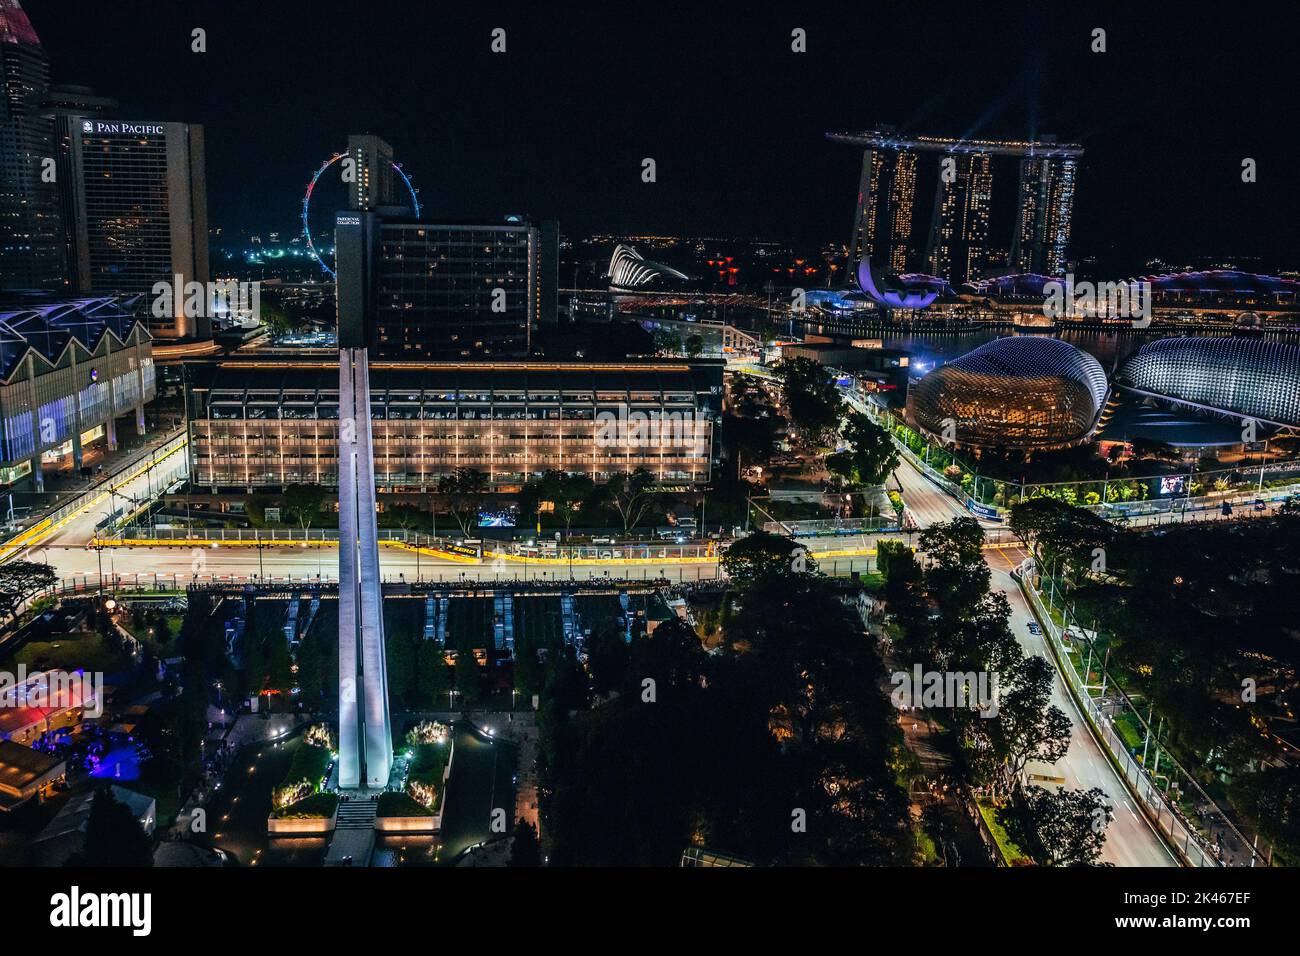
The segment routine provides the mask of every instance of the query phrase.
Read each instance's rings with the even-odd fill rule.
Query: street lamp
[[[102,552],[105,546],[102,539],[97,536],[94,539],[94,545],[97,555],[98,577],[99,592],[103,592]],[[114,555],[111,544],[108,545],[110,552],[110,571],[111,575],[115,576],[115,566]],[[114,518],[115,512],[102,511],[98,512],[108,519],[110,525]]]

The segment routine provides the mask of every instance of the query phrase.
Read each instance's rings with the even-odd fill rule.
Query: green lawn
[[[284,787],[303,779],[308,780],[314,790],[318,790],[328,770],[332,754],[325,748],[299,742],[290,766],[279,786]]]
[[[1013,840],[1000,820],[1001,815],[1006,811],[1002,808],[995,807],[991,802],[984,798],[978,798],[977,805],[980,813],[994,839],[1000,853],[1008,866],[1032,863],[1032,858]]]
[[[432,784],[441,789],[443,773],[450,755],[450,743],[442,744],[420,744],[414,747],[408,774],[408,778]]]
[[[339,798],[338,794],[327,792],[313,794],[273,813],[274,818],[280,819],[311,818],[332,816],[339,803]]]
[[[386,791],[380,795],[378,802],[377,817],[398,817],[431,816],[435,814],[434,810],[425,806],[403,792]]]
[[[87,671],[113,672],[120,669],[127,663],[128,657],[113,647],[108,646],[103,636],[96,631],[62,636],[56,642],[32,641],[23,646],[15,655],[15,662],[26,665],[30,671],[40,667],[74,671],[81,668]]]
[[[452,743],[446,742],[441,744],[419,744],[414,747],[408,771],[407,782],[414,781],[431,786],[435,794],[434,805],[430,810],[431,814],[441,810],[445,796],[445,789],[443,775],[451,754]]]
[[[1140,758],[1144,735],[1136,719],[1132,714],[1125,710],[1116,715],[1113,720],[1114,725],[1120,734],[1126,746],[1132,751],[1136,751],[1137,757]]]

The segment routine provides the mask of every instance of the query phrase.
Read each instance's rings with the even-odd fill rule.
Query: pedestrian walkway
[[[377,814],[377,799],[371,798],[357,797],[343,800],[339,805],[336,826],[336,830],[353,829],[373,829]]]
[[[370,865],[376,841],[375,824],[379,791],[358,790],[347,793],[338,806],[336,824],[324,862],[325,866],[340,866],[365,867]]]

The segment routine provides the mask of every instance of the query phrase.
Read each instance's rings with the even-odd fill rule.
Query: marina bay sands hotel
[[[1081,146],[1044,138],[1036,141],[1008,141],[905,135],[884,126],[860,132],[828,132],[829,141],[861,147],[863,158],[849,252],[853,264],[868,257],[877,269],[897,274],[927,273],[956,284],[1000,274],[1027,273],[1058,275],[1065,272]],[[994,169],[1018,160],[1019,176],[1015,207],[994,202]],[[927,211],[920,200],[933,183],[933,205]]]

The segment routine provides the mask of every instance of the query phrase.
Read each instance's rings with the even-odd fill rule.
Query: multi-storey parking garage
[[[462,467],[484,472],[493,491],[512,491],[548,469],[587,474],[599,482],[644,466],[663,484],[699,484],[709,479],[715,420],[720,411],[723,362],[714,360],[601,363],[495,362],[488,363],[372,362],[370,369],[376,483],[387,491],[422,491]],[[338,483],[338,365],[322,362],[222,362],[197,372],[191,393],[192,463],[195,486],[219,489]]]
[[[1106,375],[1096,359],[1070,344],[1051,338],[1028,336],[995,339],[932,372],[912,386],[907,405],[909,419],[922,429],[960,446],[1034,449],[1068,446],[1085,440],[1096,426],[1108,392]]]

